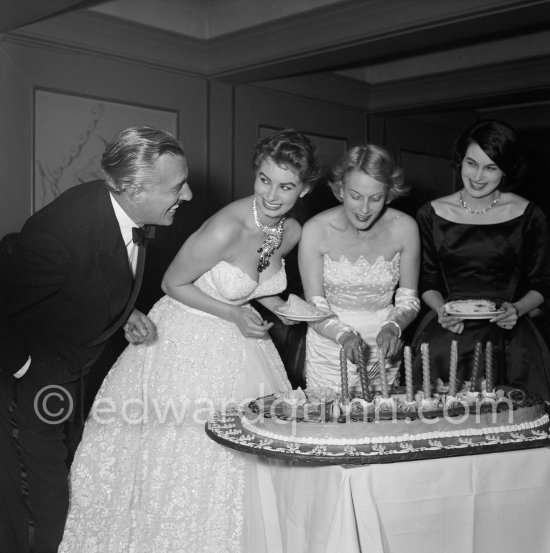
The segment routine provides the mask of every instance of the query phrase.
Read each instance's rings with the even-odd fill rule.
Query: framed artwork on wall
[[[105,147],[117,132],[131,126],[148,125],[166,130],[177,136],[178,122],[178,112],[156,107],[135,105],[41,89],[34,89],[34,153],[32,211],[35,212],[46,205],[67,189],[77,184],[101,178],[100,160]]]

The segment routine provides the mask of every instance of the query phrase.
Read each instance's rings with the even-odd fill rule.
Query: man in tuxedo
[[[118,328],[123,327],[126,339],[133,344],[156,340],[156,327],[148,317],[133,308],[143,272],[146,236],[149,225],[171,225],[178,206],[193,197],[187,182],[188,170],[183,147],[170,133],[148,127],[133,127],[120,132],[106,148],[101,161],[105,179],[75,186],[29,218],[18,237],[7,262],[0,269],[0,531],[0,550],[4,553],[55,553],[62,536],[68,505],[66,426],[75,416],[84,375],[100,354],[104,343]]]

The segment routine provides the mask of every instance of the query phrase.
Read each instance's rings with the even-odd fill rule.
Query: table
[[[263,539],[268,553],[494,553],[522,552],[545,553],[550,551],[550,447],[428,460],[356,466],[309,466],[289,461],[250,456],[249,466],[258,480],[259,491],[254,515],[249,518],[263,519]],[[247,553],[258,550],[256,535],[254,543],[244,549]]]

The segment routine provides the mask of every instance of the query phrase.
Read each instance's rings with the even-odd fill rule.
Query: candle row
[[[449,372],[449,396],[456,396],[457,390],[458,345],[456,340],[452,340],[451,345]],[[421,343],[421,351],[424,397],[431,397],[431,392],[430,363],[429,352],[429,347],[427,343]],[[412,380],[412,361],[411,350],[409,346],[405,346],[404,351],[405,380],[406,388],[406,397],[407,401],[412,401],[414,396]],[[486,345],[485,350],[485,366],[486,392],[492,392],[494,388],[493,377],[493,349],[492,344],[489,340]],[[471,377],[470,381],[470,391],[475,392],[477,382],[479,375],[479,370],[482,354],[482,346],[481,342],[476,342],[475,346]]]
[[[423,391],[425,399],[431,397],[430,359],[428,343],[422,343],[420,348],[422,361]],[[456,340],[452,340],[451,345],[449,372],[449,387],[448,394],[456,397],[457,387],[458,345]],[[412,402],[414,398],[412,371],[412,356],[410,346],[405,346],[404,355],[406,401]],[[369,382],[363,349],[360,349],[357,367],[364,399],[371,402],[371,395],[369,389]],[[492,342],[488,341],[485,348],[485,366],[486,392],[492,392],[494,388],[493,379],[493,351]],[[349,400],[349,390],[347,368],[347,357],[345,351],[342,347],[340,353],[341,387],[342,402],[346,404]],[[470,391],[475,392],[482,355],[482,342],[476,342],[475,346],[470,385]],[[386,360],[383,354],[378,350],[378,360],[382,398],[390,398],[387,377]]]

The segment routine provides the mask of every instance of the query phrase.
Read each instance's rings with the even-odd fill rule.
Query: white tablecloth
[[[314,467],[260,457],[255,464],[261,492],[257,504],[264,522],[265,542],[269,553],[500,553],[517,552],[550,553],[550,447],[517,451],[375,465]],[[244,546],[247,553],[258,550]]]

